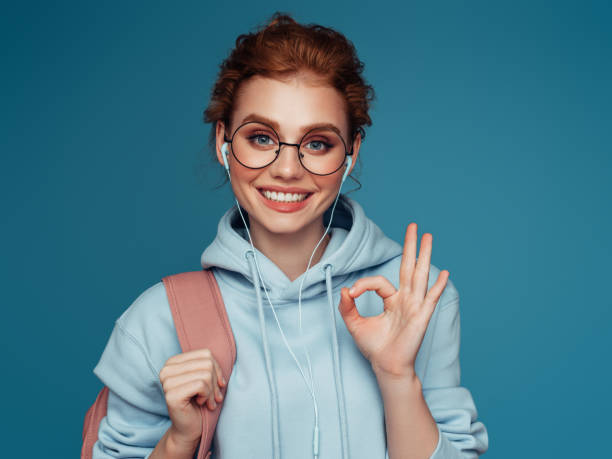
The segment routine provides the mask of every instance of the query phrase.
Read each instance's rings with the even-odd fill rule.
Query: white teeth
[[[277,192],[273,191],[271,192],[267,190],[262,190],[262,192],[266,198],[276,201],[283,202],[298,202],[304,200],[308,194],[288,193]]]

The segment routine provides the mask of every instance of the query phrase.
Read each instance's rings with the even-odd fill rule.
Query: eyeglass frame
[[[279,135],[273,127],[266,123],[260,121],[252,120],[244,123],[237,127],[232,135],[231,139],[227,139],[224,131],[224,142],[229,143],[232,154],[237,161],[243,166],[250,169],[262,169],[269,166],[278,159],[280,155],[280,151],[283,145],[291,146],[295,146],[299,162],[304,169],[308,172],[315,175],[322,176],[330,175],[338,171],[347,162],[345,161],[341,162],[337,169],[329,173],[321,174],[313,172],[303,164],[302,159],[303,153],[300,152],[300,146],[305,137],[312,132],[321,129],[320,127],[309,130],[302,136],[298,144],[292,143],[282,142]],[[272,130],[278,140],[278,148],[275,152],[275,158],[266,165],[258,167],[250,167],[241,162],[233,150],[233,141],[235,136],[239,129],[248,124],[252,124],[254,123],[261,124]],[[342,142],[345,152],[345,156],[352,156],[354,152],[352,147],[350,153],[346,147],[346,143],[342,135],[336,132],[336,133]]]

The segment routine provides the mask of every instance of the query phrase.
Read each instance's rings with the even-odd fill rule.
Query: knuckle
[[[165,398],[168,405],[174,405],[176,401],[176,397],[173,392],[167,392]]]
[[[354,287],[358,288],[362,288],[365,286],[367,286],[371,278],[364,277],[359,279],[354,283]]]
[[[198,390],[202,390],[206,391],[208,387],[204,379],[199,379],[197,382],[196,386]]]
[[[196,375],[195,375],[198,380],[206,382],[207,381],[210,379],[210,371],[205,369],[203,369],[198,370]]]
[[[208,348],[203,348],[202,351],[203,355],[207,356],[208,357],[212,357],[212,353],[210,349]]]

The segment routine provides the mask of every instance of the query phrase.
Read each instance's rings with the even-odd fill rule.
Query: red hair
[[[210,144],[215,152],[215,126],[217,121],[222,121],[229,127],[239,84],[253,75],[275,78],[287,77],[302,71],[308,71],[322,78],[324,82],[337,89],[345,97],[351,139],[346,140],[351,143],[357,133],[365,137],[364,126],[372,124],[368,111],[375,92],[371,85],[367,84],[362,75],[364,65],[358,58],[354,45],[342,34],[334,29],[315,24],[302,25],[297,22],[288,14],[275,12],[267,24],[252,33],[238,35],[235,43],[235,47],[221,64],[219,74],[212,90],[209,104],[204,113],[204,122],[211,123]]]

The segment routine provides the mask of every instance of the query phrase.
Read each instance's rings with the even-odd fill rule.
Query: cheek
[[[240,164],[233,158],[233,160],[230,166],[232,173],[232,181],[235,182],[238,187],[242,188],[246,187],[261,174],[262,170],[250,169],[245,167]]]
[[[232,172],[232,179],[231,186],[233,193],[243,207],[250,207],[247,201],[253,198],[247,198],[251,190],[255,190],[251,184],[259,174],[259,171],[252,170],[242,167],[235,167]]]
[[[314,179],[314,181],[321,192],[334,195],[337,193],[339,185],[339,180],[337,174],[333,174],[329,176],[319,176]]]

